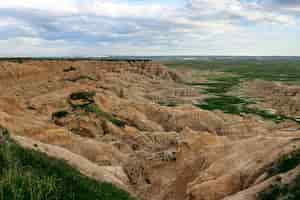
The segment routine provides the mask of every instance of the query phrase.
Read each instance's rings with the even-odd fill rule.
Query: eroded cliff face
[[[146,200],[215,200],[224,198],[231,199],[250,199],[272,182],[274,178],[267,175],[267,171],[274,162],[283,156],[300,149],[299,130],[288,131],[283,125],[263,121],[253,116],[235,116],[218,112],[204,111],[192,105],[202,95],[193,87],[182,84],[185,77],[168,69],[159,63],[147,62],[59,61],[28,61],[22,64],[7,62],[0,62],[0,126],[8,128],[20,144],[28,148],[34,148],[56,157],[64,159],[85,174],[100,180],[109,181]]]
[[[259,80],[253,80],[255,81],[246,82],[242,88],[247,95],[255,97],[261,99],[261,106],[267,108],[274,109],[274,112],[285,115],[295,117],[300,117],[300,88],[298,85],[287,85],[285,84]]]

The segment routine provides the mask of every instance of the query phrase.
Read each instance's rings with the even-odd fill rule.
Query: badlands
[[[297,199],[299,195],[300,171],[300,126],[294,121],[286,120],[280,123],[276,123],[251,114],[235,115],[217,110],[204,110],[195,105],[207,96],[195,86],[186,83],[192,81],[201,81],[201,71],[199,80],[195,80],[193,72],[170,69],[162,64],[146,60],[107,61],[87,60],[27,60],[22,62],[0,61],[0,128],[9,130],[12,139],[24,148],[44,153],[51,157],[62,160],[86,176],[101,182],[108,182],[125,191],[138,199],[151,200],[239,200],[276,199],[280,197],[287,199]],[[253,81],[242,85],[248,95],[267,98],[266,105],[289,115],[300,116],[300,88],[259,81]]]

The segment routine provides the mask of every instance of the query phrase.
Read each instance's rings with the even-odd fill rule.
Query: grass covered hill
[[[0,160],[0,200],[135,200],[129,194],[108,183],[102,183],[84,176],[61,160],[51,158],[44,154],[36,151],[25,149],[9,138],[9,134],[7,130],[2,128],[1,131]]]

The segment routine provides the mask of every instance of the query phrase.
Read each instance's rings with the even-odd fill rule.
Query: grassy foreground
[[[44,154],[36,151],[24,149],[14,142],[10,140],[8,140],[0,145],[0,200],[135,200],[129,194],[108,183],[102,183],[84,176],[61,160],[51,158]]]

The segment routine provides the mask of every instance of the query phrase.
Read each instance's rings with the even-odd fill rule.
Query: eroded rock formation
[[[184,77],[158,63],[149,62],[75,61],[27,61],[22,64],[7,62],[0,62],[0,127],[5,127],[13,133],[15,140],[27,148],[34,148],[55,157],[62,158],[85,174],[97,179],[111,182],[146,200],[216,200],[224,198],[231,199],[253,199],[257,193],[267,187],[278,175],[267,177],[267,171],[271,165],[283,156],[300,149],[299,131],[290,132],[280,128],[283,126],[265,122],[252,116],[234,116],[218,112],[204,111],[192,105],[201,95],[195,88],[182,84]],[[285,172],[288,178],[299,174],[299,168],[294,168],[289,172]],[[299,101],[298,94],[289,89],[289,93]],[[291,112],[296,113],[300,107],[295,103]]]

